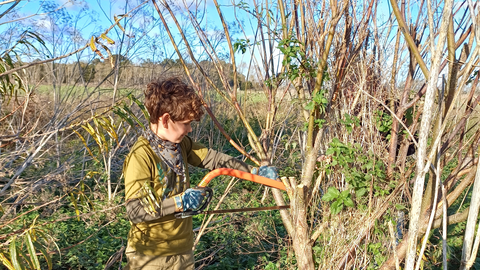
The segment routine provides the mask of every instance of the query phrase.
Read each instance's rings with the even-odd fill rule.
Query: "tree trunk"
[[[475,228],[477,223],[477,219],[480,206],[480,166],[477,166],[477,170],[473,187],[470,208],[470,212],[469,214],[465,231],[465,235],[463,241],[463,245],[461,265],[461,270],[465,269],[465,263],[471,259],[469,258],[477,254],[472,254],[473,238],[474,238]]]
[[[299,269],[306,270],[314,269],[313,254],[312,247],[308,231],[307,217],[306,196],[308,188],[302,184],[299,184],[295,189],[295,197],[293,203],[292,201],[293,210],[292,216],[294,227],[292,238],[293,242],[293,246],[297,261],[297,265]]]

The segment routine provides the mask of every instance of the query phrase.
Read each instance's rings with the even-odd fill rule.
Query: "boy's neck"
[[[161,139],[165,141],[167,141],[169,140],[166,140],[164,136],[162,135],[163,131],[161,126],[158,124],[156,124],[150,123],[150,128],[154,134],[155,134]]]

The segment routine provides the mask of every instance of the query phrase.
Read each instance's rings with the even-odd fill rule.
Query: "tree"
[[[80,67],[82,70],[82,75],[84,80],[88,82],[93,80],[95,77],[95,72],[96,74],[95,68],[95,64],[82,63],[81,62]]]

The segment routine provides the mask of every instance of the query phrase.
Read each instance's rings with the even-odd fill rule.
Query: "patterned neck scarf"
[[[174,143],[167,141],[163,140],[156,135],[149,127],[148,129],[144,131],[143,136],[149,141],[150,145],[154,151],[167,165],[170,168],[178,175],[184,178],[185,174],[185,167],[181,153],[181,147],[179,143]]]

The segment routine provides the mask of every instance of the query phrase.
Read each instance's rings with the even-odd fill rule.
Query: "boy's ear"
[[[168,128],[168,122],[170,119],[170,115],[168,113],[164,113],[160,118],[159,121],[161,125],[165,128]]]

